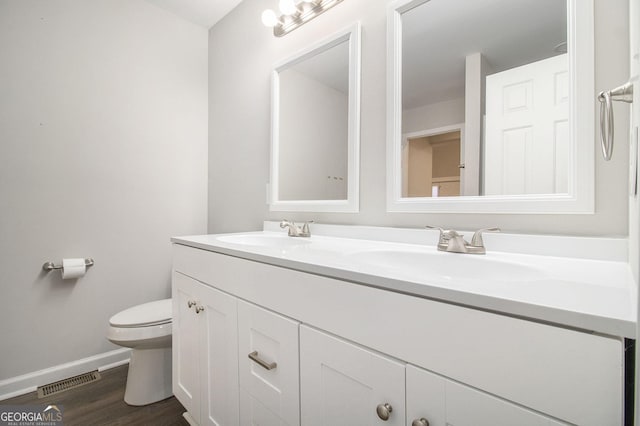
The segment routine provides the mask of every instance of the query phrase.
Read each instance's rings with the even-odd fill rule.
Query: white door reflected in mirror
[[[548,194],[555,193],[568,193],[569,133],[568,124],[569,118],[567,64],[566,53],[486,76],[486,137],[484,141],[484,195]]]

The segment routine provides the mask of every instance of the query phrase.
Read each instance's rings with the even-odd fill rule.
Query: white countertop
[[[312,238],[289,238],[283,230],[245,233],[205,235],[172,238],[172,242],[192,247],[407,294],[614,336],[635,338],[636,322],[636,286],[626,259],[626,240],[570,237],[507,235],[485,235],[486,255],[463,255],[436,251],[437,231],[322,225],[312,225]],[[547,245],[553,256],[541,255]],[[350,238],[317,234],[323,232],[330,235],[343,234]],[[276,229],[272,223],[265,223],[265,229]],[[397,242],[382,241],[378,238],[390,239]],[[562,249],[565,256],[557,254]],[[570,257],[577,253],[581,257]],[[499,250],[509,248],[509,252]]]

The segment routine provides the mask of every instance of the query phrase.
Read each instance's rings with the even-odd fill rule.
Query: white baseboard
[[[126,358],[115,362],[98,367],[98,371],[100,372],[114,368],[127,364],[130,362],[130,349],[128,354],[127,352]]]
[[[198,426],[197,422],[196,422],[188,412],[184,412],[183,414],[183,418],[192,426]]]
[[[131,349],[127,348],[122,348],[63,364],[7,379],[0,381],[0,401],[6,399],[35,391],[39,385],[40,386],[95,370],[104,370],[128,363]]]

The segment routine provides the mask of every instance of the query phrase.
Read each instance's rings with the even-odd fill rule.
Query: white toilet
[[[121,346],[132,348],[124,399],[127,404],[137,406],[145,405],[165,399],[172,395],[171,355],[172,331],[172,299],[165,299],[138,305],[120,312],[111,317],[107,337],[112,342]]]

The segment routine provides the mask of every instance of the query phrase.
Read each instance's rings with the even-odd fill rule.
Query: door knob
[[[419,418],[421,419],[415,419],[411,424],[411,426],[429,426],[429,424],[428,420],[424,418]]]
[[[387,403],[383,403],[385,404],[380,404],[376,407],[376,411],[378,416],[381,420],[386,421],[390,418],[390,414],[393,410],[391,405]]]

